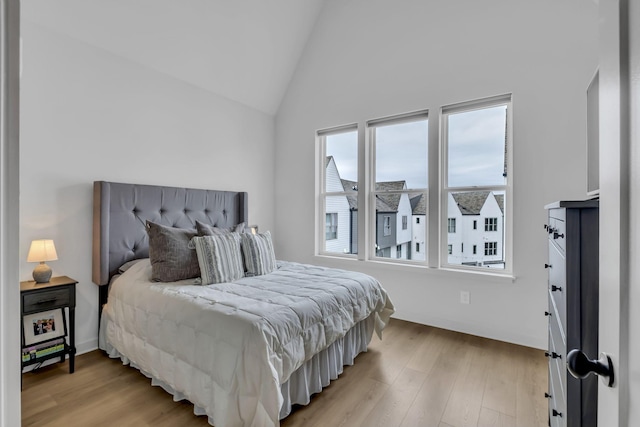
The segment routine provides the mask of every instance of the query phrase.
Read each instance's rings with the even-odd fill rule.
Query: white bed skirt
[[[353,365],[355,358],[359,353],[366,351],[374,330],[375,316],[371,315],[366,319],[354,325],[343,338],[339,339],[306,362],[291,375],[290,379],[281,385],[281,391],[284,401],[280,411],[280,420],[291,414],[292,406],[296,404],[303,405],[309,404],[312,395],[319,392],[343,372],[343,367],[347,365]],[[105,338],[106,325],[109,317],[103,315],[99,335],[100,348],[106,351],[110,358],[120,358],[125,365],[129,365],[137,369],[151,379],[152,386],[159,386],[172,395],[174,401],[189,400],[187,396],[142,370],[107,342]],[[194,404],[194,414],[201,416],[208,416],[208,424],[215,425],[212,414],[207,414],[203,408]]]

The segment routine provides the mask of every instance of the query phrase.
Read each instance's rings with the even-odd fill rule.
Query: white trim
[[[19,228],[19,85],[20,59],[20,0],[2,0],[0,11],[0,67],[2,99],[0,101],[0,427],[12,427],[21,425],[20,363],[20,299],[18,266]]]

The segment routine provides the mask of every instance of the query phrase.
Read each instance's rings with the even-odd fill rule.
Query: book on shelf
[[[57,339],[22,348],[22,361],[25,362],[63,351],[65,348],[65,342],[64,338],[59,338]]]

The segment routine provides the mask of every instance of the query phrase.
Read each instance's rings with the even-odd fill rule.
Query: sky
[[[448,183],[450,187],[504,185],[504,157],[506,105],[463,112],[449,115],[449,166]],[[428,120],[376,127],[376,182],[406,180],[409,189],[427,188],[427,148]],[[357,182],[357,131],[352,131],[347,133],[331,135],[326,139],[326,154],[334,157],[341,178]]]

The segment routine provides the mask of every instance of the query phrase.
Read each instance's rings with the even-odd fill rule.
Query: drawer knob
[[[548,399],[552,398],[552,395],[548,393],[545,392],[544,394],[546,399],[547,397]]]
[[[547,357],[551,357],[552,359],[561,358],[561,355],[560,355],[555,352],[545,352],[545,356]]]
[[[584,379],[591,373],[601,376],[603,381],[607,386],[612,387],[614,382],[614,374],[613,365],[611,359],[607,354],[603,353],[600,354],[600,359],[596,360],[591,360],[581,351],[577,349],[572,349],[567,355],[567,368],[571,375],[578,379]]]
[[[564,238],[564,234],[560,234],[556,232],[558,231],[554,231],[553,234],[553,239]]]
[[[552,265],[550,264],[545,263],[544,266],[545,269],[550,268],[552,268]]]
[[[551,234],[555,232],[556,230],[557,232],[557,230],[550,226],[547,229],[548,233]]]
[[[557,285],[552,285],[551,287],[551,291],[554,292],[558,291],[562,291],[562,287],[556,286]]]
[[[553,409],[552,412],[552,414],[555,418],[556,416],[558,417],[562,417],[562,413],[557,411],[558,410]]]
[[[547,311],[543,312],[545,313],[545,316],[549,317],[553,316],[551,315],[553,314]]]

